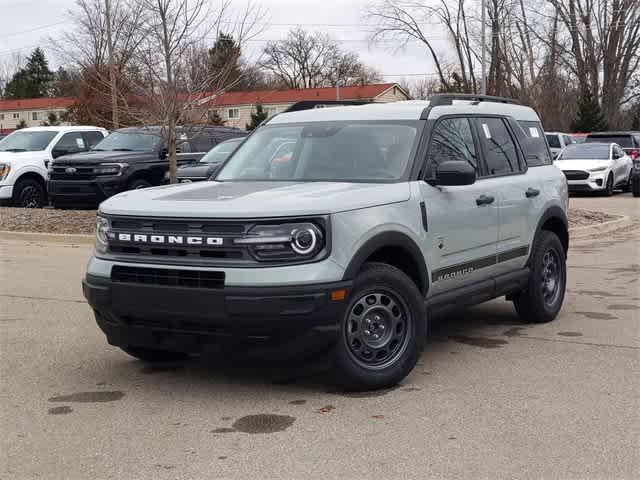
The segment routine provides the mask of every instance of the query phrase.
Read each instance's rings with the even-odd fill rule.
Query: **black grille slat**
[[[130,283],[148,285],[173,286],[187,288],[193,288],[216,289],[224,287],[225,273],[212,271],[190,270],[166,269],[125,266],[117,265],[113,267],[111,275],[112,281],[122,283]]]
[[[589,178],[589,172],[577,170],[567,170],[562,173],[564,173],[567,180],[584,180]]]

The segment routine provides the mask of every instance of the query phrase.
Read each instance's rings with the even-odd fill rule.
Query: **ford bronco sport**
[[[213,181],[166,186],[122,193],[102,203],[98,212],[96,248],[83,283],[84,292],[109,343],[144,361],[162,361],[213,350],[243,355],[267,351],[289,357],[329,352],[338,384],[350,389],[376,389],[396,384],[412,370],[425,343],[428,319],[438,312],[473,305],[502,295],[514,303],[517,313],[528,322],[549,322],[557,316],[565,296],[566,276],[568,191],[565,177],[553,164],[538,116],[532,109],[499,97],[444,95],[420,101],[307,110],[276,115],[260,127],[226,160]],[[260,154],[276,144],[295,144],[285,161]]]

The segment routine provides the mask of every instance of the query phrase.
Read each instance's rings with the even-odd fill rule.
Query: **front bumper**
[[[594,191],[598,191],[603,190],[606,186],[607,172],[599,172],[597,173],[591,173],[588,179],[581,180],[568,180],[567,182],[569,190],[573,192],[580,191],[585,192]]]
[[[47,183],[47,191],[50,197],[61,203],[75,204],[98,203],[116,194],[126,190],[126,183],[122,176],[106,176],[88,180],[49,180]]]
[[[0,200],[2,200],[11,199],[13,194],[13,185],[3,185],[1,186],[0,187]]]
[[[121,347],[132,346],[190,353],[220,352],[245,356],[267,353],[288,357],[310,354],[326,348],[338,339],[339,327],[346,308],[352,282],[339,282],[304,286],[196,288],[119,282],[107,278],[88,275],[83,282],[83,293],[94,310],[97,322],[110,344]],[[331,291],[346,289],[346,297],[340,301],[331,301]]]

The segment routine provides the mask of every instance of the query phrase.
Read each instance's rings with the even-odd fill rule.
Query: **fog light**
[[[598,186],[602,186],[603,184],[603,179],[598,179],[597,178],[596,183]]]

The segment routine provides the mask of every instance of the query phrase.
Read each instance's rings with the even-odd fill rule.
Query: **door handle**
[[[526,197],[529,198],[535,197],[539,195],[540,194],[540,190],[532,188],[528,188],[528,189],[525,193]]]
[[[476,199],[476,204],[479,206],[492,204],[495,200],[493,196],[482,195]]]

